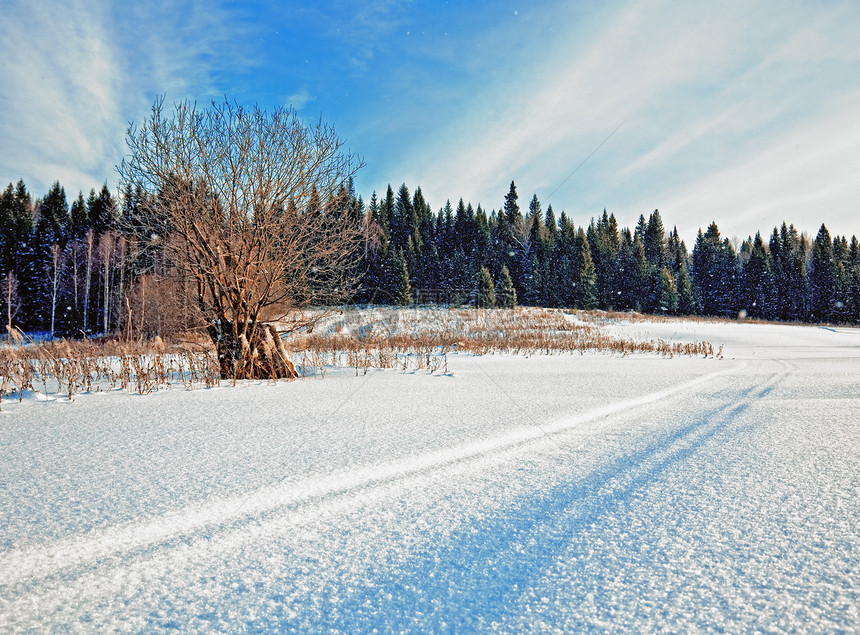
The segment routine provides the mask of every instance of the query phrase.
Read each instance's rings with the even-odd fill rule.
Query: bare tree
[[[7,341],[11,343],[13,336],[13,326],[12,321],[21,306],[21,301],[17,294],[17,279],[13,271],[8,271],[3,278],[3,294],[6,306],[6,325]]]
[[[219,356],[222,376],[236,378],[290,377],[296,373],[271,322],[286,318],[305,305],[331,305],[350,297],[357,282],[355,255],[362,229],[360,221],[350,217],[346,186],[361,164],[327,124],[305,125],[293,109],[277,108],[270,112],[226,102],[202,109],[187,101],[176,104],[172,112],[165,112],[163,97],[155,101],[150,117],[140,126],[131,126],[127,133],[128,156],[118,168],[124,183],[150,193],[141,210],[153,232],[173,275],[190,282],[194,297]]]
[[[86,234],[85,238],[86,252],[86,261],[84,287],[83,327],[84,334],[88,332],[88,321],[90,306],[90,294],[92,274],[93,256],[95,242],[95,238],[93,230],[89,229]]]
[[[102,305],[103,309],[102,316],[102,331],[105,335],[110,332],[111,296],[111,286],[112,282],[111,271],[111,264],[113,253],[113,247],[114,237],[112,232],[107,232],[100,237],[99,246],[102,268],[102,290],[103,298]]]
[[[60,282],[62,266],[62,252],[58,243],[51,246],[51,260],[49,273],[51,293],[51,321],[50,328],[51,336],[53,339],[56,329],[56,312],[60,289]]]

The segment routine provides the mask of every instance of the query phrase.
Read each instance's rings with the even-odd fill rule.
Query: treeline
[[[368,220],[368,241],[363,254],[364,282],[358,302],[405,304],[428,299],[455,302],[470,297],[482,305],[516,303],[549,307],[594,308],[678,315],[739,316],[773,320],[860,323],[860,246],[856,237],[831,236],[823,224],[812,242],[787,223],[773,230],[767,241],[759,234],[744,241],[738,248],[721,235],[715,222],[698,234],[691,254],[675,228],[668,232],[658,211],[640,217],[635,228],[620,228],[614,215],[605,211],[586,226],[577,226],[563,210],[557,217],[550,204],[544,212],[536,194],[529,202],[527,211],[520,209],[516,185],[512,182],[501,209],[488,213],[460,200],[455,209],[449,202],[435,214],[418,187],[412,195],[404,183],[395,194],[390,185],[383,199],[373,194],[364,215]]]
[[[121,218],[132,219],[136,196],[128,191],[118,201],[105,184],[98,192],[92,189],[86,199],[81,192],[69,205],[63,187],[57,181],[43,198],[33,199],[22,180],[14,186],[10,183],[0,196],[0,284],[3,331],[11,324],[18,330],[56,336],[79,336],[114,332],[126,325],[133,301],[138,306],[145,291],[145,276],[156,269],[158,251],[149,249],[155,238],[151,228],[141,228],[141,232],[130,231],[131,223],[120,223]]]
[[[482,306],[539,305],[549,307],[596,308],[682,315],[747,316],[773,320],[860,323],[860,246],[856,237],[831,236],[823,224],[813,240],[786,224],[774,229],[766,241],[759,233],[737,247],[721,235],[715,223],[699,233],[691,253],[675,229],[667,231],[658,210],[640,218],[635,228],[619,228],[615,216],[605,211],[586,226],[577,226],[563,210],[557,217],[551,205],[544,211],[536,195],[530,199],[527,210],[520,209],[516,185],[512,182],[501,209],[489,212],[461,201],[434,212],[418,187],[412,194],[404,183],[395,194],[390,185],[381,199],[374,192],[368,204],[349,190],[351,214],[362,226],[364,238],[356,260],[362,271],[362,283],[354,299],[356,303],[409,304],[417,302],[464,303],[473,301]],[[106,185],[68,203],[64,189],[57,181],[43,198],[33,199],[22,181],[8,186],[0,197],[0,284],[3,330],[8,323],[23,330],[68,337],[122,331],[153,334],[194,322],[189,293],[176,293],[161,270],[159,242],[169,238],[169,230],[134,222],[142,193],[126,191],[115,197]]]

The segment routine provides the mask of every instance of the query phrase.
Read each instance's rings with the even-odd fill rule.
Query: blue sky
[[[21,179],[39,196],[58,178],[70,197],[106,182],[113,188],[128,122],[144,118],[156,95],[207,102],[226,97],[268,108],[292,103],[304,118],[330,122],[366,162],[355,183],[364,198],[406,181],[411,190],[420,185],[434,210],[461,197],[489,210],[500,207],[511,179],[516,181],[523,208],[534,193],[582,225],[607,208],[626,226],[656,208],[690,245],[697,229],[715,220],[725,236],[742,238],[786,220],[813,234],[824,221],[832,233],[860,235],[860,3],[851,1],[586,2],[431,2],[344,0],[259,2],[185,0],[124,3],[102,0],[32,1],[0,0],[0,183]]]

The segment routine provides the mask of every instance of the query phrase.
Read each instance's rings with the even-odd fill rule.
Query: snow
[[[857,631],[860,625],[860,329],[743,323],[614,321],[604,327],[625,335],[723,344],[723,359],[632,355],[491,356],[449,355],[449,373],[329,370],[324,379],[137,395],[117,391],[46,401],[3,402],[0,433],[0,632],[17,631],[386,631],[522,632],[751,630]]]

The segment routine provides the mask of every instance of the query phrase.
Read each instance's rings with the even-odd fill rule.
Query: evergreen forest
[[[698,233],[691,251],[674,229],[668,231],[658,210],[640,216],[635,228],[619,227],[614,215],[605,211],[579,227],[564,211],[557,215],[550,204],[545,210],[535,194],[522,208],[513,181],[499,209],[488,212],[461,200],[455,206],[448,202],[435,213],[418,186],[412,193],[405,184],[365,201],[349,185],[344,188],[353,220],[362,227],[362,243],[354,258],[361,280],[352,302],[359,304],[472,304],[485,308],[521,305],[642,312],[658,314],[745,317],[769,320],[860,324],[860,245],[856,236],[831,235],[823,223],[813,238],[784,223],[764,235],[758,233],[738,245],[722,236],[715,221]],[[189,295],[167,287],[158,245],[169,238],[169,229],[141,222],[136,212],[145,193],[129,190],[113,194],[106,185],[69,201],[59,181],[41,198],[34,198],[21,181],[7,186],[0,196],[0,324],[27,332],[69,337],[125,332],[151,336],[190,326]]]

